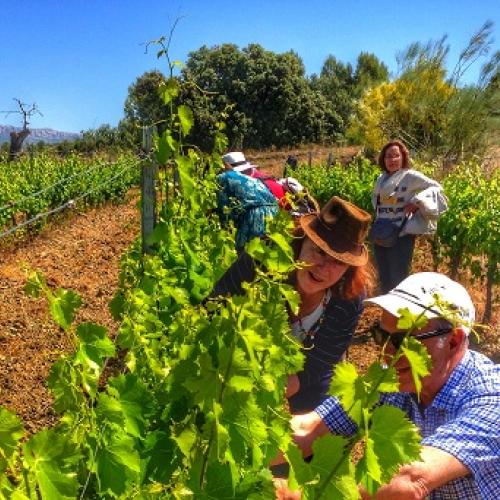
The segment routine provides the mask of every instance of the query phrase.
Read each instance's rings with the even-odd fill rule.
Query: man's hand
[[[434,447],[424,446],[421,455],[421,461],[411,463],[401,467],[398,474],[394,476],[390,483],[380,488],[375,496],[377,500],[422,500],[437,488],[453,480],[470,474],[470,470],[456,458],[450,454]],[[363,499],[371,498],[365,491],[360,490]]]
[[[275,478],[273,480],[275,485],[276,497],[277,500],[301,500],[301,495],[300,491],[291,491],[288,487],[287,479]]]
[[[328,433],[329,429],[321,418],[316,412],[313,411],[306,414],[293,416],[290,422],[293,433],[293,438],[295,442],[301,449],[304,456],[308,456],[312,454],[312,444],[316,438]]]

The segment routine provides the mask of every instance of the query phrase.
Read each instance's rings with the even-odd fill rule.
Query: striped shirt
[[[333,370],[333,365],[339,362],[350,343],[363,308],[362,297],[352,300],[343,299],[339,297],[332,296],[325,308],[324,317],[313,337],[307,336],[302,343],[305,360],[303,370],[297,374],[300,382],[300,390],[288,400],[292,413],[301,413],[314,410],[326,397]],[[242,253],[219,281],[211,294],[212,297],[223,295],[243,295],[243,290],[241,286],[243,282],[251,282],[255,277],[255,264],[252,258],[246,253]]]
[[[381,403],[390,404],[404,410],[410,419],[419,427],[422,437],[422,445],[438,448],[454,456],[471,471],[470,475],[456,479],[434,490],[430,495],[431,500],[471,499],[496,500],[500,498],[500,367],[481,354],[468,350],[431,404],[422,411],[417,404],[415,396],[408,393],[398,393],[384,394],[381,399]],[[344,435],[353,435],[357,427],[347,416],[336,398],[330,397],[315,410],[321,417],[332,433]]]

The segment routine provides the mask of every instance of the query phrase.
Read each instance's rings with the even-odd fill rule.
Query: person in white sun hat
[[[222,157],[226,170],[231,170],[248,176],[259,181],[264,184],[277,200],[281,200],[285,196],[286,190],[275,178],[260,171],[257,166],[246,160],[245,155],[241,152],[230,152],[222,156]]]
[[[403,356],[394,364],[399,380],[399,393],[385,393],[379,402],[399,407],[419,427],[422,437],[421,460],[402,466],[389,484],[379,489],[375,498],[392,499],[468,499],[497,500],[500,496],[500,367],[483,355],[468,349],[468,336],[475,317],[475,311],[470,296],[462,285],[439,273],[424,272],[411,275],[386,294],[365,300],[365,303],[374,304],[382,309],[381,321],[371,333],[375,342],[384,346],[387,360],[394,355],[407,332],[398,329],[397,324],[402,309],[407,308],[413,313],[424,316],[429,320],[424,327],[409,334],[426,348],[433,362],[430,374],[423,378],[419,403],[408,360]],[[315,438],[329,432],[340,435],[354,435],[357,427],[344,411],[338,399],[330,397],[308,414],[293,416],[292,421],[296,441],[306,455],[311,454],[311,445]],[[286,499],[300,498],[300,492],[290,492],[282,481],[278,486],[277,498]]]

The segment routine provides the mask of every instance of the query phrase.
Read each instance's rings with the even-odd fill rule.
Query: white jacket
[[[419,172],[411,169],[402,169],[390,176],[385,172],[377,178],[372,196],[372,203],[376,212],[376,218],[384,218],[402,221],[404,214],[404,207],[409,203],[416,203],[420,208],[410,218],[401,232],[400,236],[407,234],[431,234],[435,232],[439,216],[447,209],[448,201],[439,183]]]

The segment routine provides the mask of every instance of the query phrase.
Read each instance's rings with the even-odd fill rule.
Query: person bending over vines
[[[296,229],[293,245],[296,260],[303,262],[307,265],[297,270],[289,278],[301,298],[297,316],[289,313],[291,328],[294,336],[302,343],[305,363],[302,371],[289,377],[286,393],[291,413],[300,413],[311,411],[325,399],[334,366],[343,356],[350,342],[362,311],[363,298],[370,292],[373,282],[373,274],[364,240],[368,230],[371,215],[339,197],[332,197],[318,214],[310,214],[302,216]],[[255,276],[255,266],[251,257],[244,251],[215,286],[211,296],[243,294],[242,283],[252,281]]]

